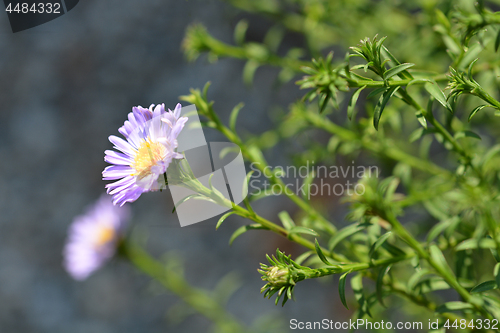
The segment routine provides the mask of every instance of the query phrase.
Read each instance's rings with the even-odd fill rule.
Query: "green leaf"
[[[434,245],[431,245],[429,249],[431,258],[434,262],[435,264],[439,265],[443,269],[447,271],[451,276],[455,276],[452,270],[448,264],[443,254],[437,245],[433,244]]]
[[[449,111],[453,114],[453,111],[450,106],[446,99],[446,97],[442,90],[440,88],[438,84],[434,81],[431,82],[424,85],[425,89],[442,105]]]
[[[300,226],[294,226],[296,227],[292,227],[289,231],[289,236],[293,234],[305,234],[312,235],[316,237],[319,237],[319,234],[315,231],[312,229]]]
[[[230,238],[229,243],[231,246],[235,239],[244,233],[250,230],[268,229],[268,228],[258,224],[254,224],[250,225],[246,225],[242,226],[235,231]]]
[[[343,228],[337,231],[333,237],[329,240],[328,247],[330,251],[333,251],[336,245],[344,239],[366,228],[366,225],[362,225],[358,223],[356,223]]]
[[[500,286],[500,263],[497,263],[494,268],[494,275],[497,286]]]
[[[460,251],[468,249],[475,249],[479,248],[486,249],[495,249],[496,245],[493,239],[488,238],[478,239],[474,238],[472,239],[467,239],[460,243],[455,247],[455,251]]]
[[[263,42],[272,52],[276,52],[283,38],[285,32],[282,26],[280,25],[276,25],[269,29],[264,38]]]
[[[360,94],[362,90],[366,88],[366,86],[363,86],[354,92],[351,97],[349,103],[347,110],[347,115],[349,120],[353,120],[352,119],[354,112],[356,103]]]
[[[432,80],[428,79],[420,78],[419,78],[411,80],[408,84],[407,87],[409,87],[415,84],[422,83],[431,82],[432,84]]]
[[[394,64],[395,65],[399,65],[401,64],[388,49],[384,46],[382,46],[382,51],[386,57],[390,59]],[[406,70],[404,70],[398,75],[402,78],[413,79],[413,76]]]
[[[313,251],[307,251],[305,252],[295,259],[295,264],[296,262],[299,266],[300,265],[308,258],[313,254],[316,253]]]
[[[472,304],[463,302],[455,301],[451,301],[453,302],[448,302],[443,304],[436,308],[436,312],[441,313],[453,311],[465,310],[474,308]]]
[[[321,94],[318,101],[318,105],[320,114],[324,111],[327,105],[328,101],[330,97],[330,93],[325,93]]]
[[[495,52],[497,52],[500,45],[500,29],[499,32],[497,34],[495,41]]]
[[[415,113],[415,117],[416,115],[417,119],[424,129],[427,129],[427,121],[425,117],[422,113],[421,110],[416,110]]]
[[[388,88],[386,87],[380,87],[382,88],[378,88],[373,90],[367,95],[367,99],[368,99],[377,95],[388,90]]]
[[[208,201],[214,203],[215,203],[215,201],[211,199],[206,197],[199,194],[192,194],[180,200],[175,204],[173,209],[172,212],[173,213],[175,212],[177,207],[183,203],[191,199],[201,200]]]
[[[316,238],[315,240],[315,249],[318,256],[322,262],[328,265],[332,265],[331,264],[327,259],[323,253],[319,244]]]
[[[431,273],[432,272],[426,269],[419,269],[421,270],[417,270],[408,280],[407,287],[408,290],[415,290],[415,288],[422,277]]]
[[[244,104],[245,103],[240,103],[234,107],[231,113],[230,118],[229,126],[232,131],[235,131],[236,121],[240,110],[243,108]]]
[[[363,292],[363,288],[362,275],[359,273],[350,279],[352,290],[353,288],[354,295],[359,305],[359,310],[362,311],[372,317],[371,313],[369,311],[369,305],[365,296]]]
[[[244,200],[248,199],[248,184],[252,175],[254,171],[253,170],[249,172],[248,172],[244,181],[242,188],[242,197],[246,199]],[[253,211],[250,206],[251,213]],[[260,192],[264,192],[266,191],[262,191]],[[247,204],[246,202],[245,204]],[[249,204],[248,205],[249,207]]]
[[[384,73],[384,80],[387,80],[395,75],[396,75],[402,72],[415,65],[416,64],[408,63],[405,63],[401,64],[391,68]]]
[[[283,225],[286,230],[290,230],[294,227],[296,226],[294,222],[290,216],[287,211],[283,211],[279,213],[278,216]]]
[[[443,278],[439,277],[430,277],[423,280],[416,284],[415,289],[419,291],[417,292],[422,293],[422,294],[439,290],[446,290],[451,288],[449,285]]]
[[[384,242],[381,246],[393,256],[397,257],[402,256],[406,254],[404,251],[393,245],[388,242]]]
[[[248,21],[244,19],[243,19],[239,21],[235,27],[234,34],[234,40],[237,45],[243,45],[245,41],[245,38],[246,32],[248,28]]]
[[[441,221],[432,227],[427,236],[427,242],[429,243],[431,242],[449,227],[454,224],[456,224],[460,222],[459,216],[455,216],[448,219]]]
[[[436,8],[435,10],[436,18],[440,24],[444,26],[448,32],[451,28],[451,25],[448,19],[442,11]]]
[[[220,225],[224,222],[226,218],[233,214],[235,214],[235,212],[233,211],[231,211],[227,213],[222,216],[219,220],[216,226],[216,231],[220,226]]]
[[[390,231],[382,235],[374,242],[369,251],[369,257],[372,258],[374,253],[375,253],[382,244],[391,236],[392,232]]]
[[[478,58],[477,58],[470,62],[470,63],[468,67],[468,78],[471,79],[472,79],[472,71],[473,67],[478,60]],[[470,48],[468,52],[469,53],[472,48]],[[480,49],[478,53],[482,50]],[[476,45],[478,45],[477,43]]]
[[[471,131],[467,131],[469,130],[465,131],[457,132],[454,136],[455,139],[459,139],[465,137],[469,137],[477,139],[482,140],[480,136],[477,134]]]
[[[492,107],[489,105],[483,105],[479,106],[475,108],[474,109],[470,114],[468,118],[469,123],[470,122],[472,118],[476,113],[484,108],[488,107]]]
[[[479,293],[495,289],[498,289],[497,284],[495,280],[490,280],[481,283],[477,285],[470,290],[471,293]]]
[[[389,100],[400,87],[396,86],[397,87],[392,87],[385,92],[380,98],[376,106],[375,107],[373,119],[373,124],[376,130],[378,130],[378,127],[381,116],[384,109],[386,105]]]
[[[346,301],[345,292],[346,276],[352,271],[349,271],[345,273],[339,278],[339,293],[340,299],[342,303],[346,309],[349,309]]]
[[[386,307],[386,306],[383,302],[383,281],[384,277],[389,271],[392,266],[392,263],[381,268],[377,277],[376,286],[376,291],[377,297],[379,301],[382,306]]]
[[[412,143],[421,138],[424,134],[424,128],[419,128],[410,134],[409,139],[408,139],[410,143]]]
[[[243,71],[243,75],[242,73],[244,83],[249,86],[251,86],[253,81],[254,75],[256,71],[260,65],[258,61],[252,60],[248,60],[245,65]]]

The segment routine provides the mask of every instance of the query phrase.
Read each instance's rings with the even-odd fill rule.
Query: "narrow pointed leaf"
[[[173,209],[172,212],[173,213],[175,212],[177,207],[183,203],[191,199],[202,200],[203,200],[215,203],[216,202],[207,197],[203,196],[199,194],[192,194],[180,200],[175,204]]]
[[[349,309],[347,304],[345,294],[345,290],[346,278],[350,271],[348,271],[341,276],[339,280],[339,293],[340,299],[342,303],[346,309]]]
[[[490,107],[490,105],[482,105],[480,106],[479,106],[475,108],[474,109],[470,114],[468,118],[469,123],[470,122],[473,116],[479,111],[486,107]]]
[[[383,281],[384,277],[389,271],[392,265],[390,264],[381,268],[377,277],[376,286],[376,291],[377,297],[379,301],[382,306],[386,307],[386,306],[383,302]]]
[[[500,286],[500,263],[497,263],[494,268],[494,273],[495,279],[497,286]]]
[[[373,119],[373,124],[376,130],[378,130],[378,127],[381,116],[384,109],[386,105],[389,100],[400,87],[396,86],[397,87],[392,87],[385,92],[380,98],[376,106],[375,107]]]
[[[329,251],[333,251],[337,244],[346,238],[366,228],[366,226],[355,223],[357,224],[350,225],[338,231],[335,234],[330,240],[328,244]]]
[[[454,224],[459,223],[460,220],[458,216],[457,216],[441,221],[432,227],[427,236],[427,242],[429,243],[431,242],[449,227]]]
[[[442,252],[437,245],[433,244],[434,245],[431,245],[429,249],[431,258],[432,258],[435,263],[440,266],[444,269],[452,276],[454,276],[454,274],[452,270],[448,264]]]
[[[380,88],[374,89],[374,90],[370,92],[367,96],[367,100],[368,99],[375,96],[388,90],[388,88],[386,87],[382,87]]]
[[[331,264],[327,259],[323,253],[319,244],[316,238],[315,240],[315,249],[318,256],[322,262],[328,265],[332,265]]]
[[[233,214],[236,214],[234,213],[236,212],[232,211],[230,212],[229,212],[223,215],[219,220],[216,226],[216,230],[218,229],[225,220],[228,217]]]
[[[300,226],[294,226],[296,227],[292,227],[289,231],[289,236],[293,234],[305,234],[312,235],[316,237],[319,237],[319,234],[315,231],[312,229]]]
[[[237,45],[243,45],[245,41],[245,38],[246,32],[248,28],[248,21],[244,19],[243,19],[239,21],[235,27],[234,32],[234,40]]]
[[[229,121],[230,126],[229,126],[231,130],[235,131],[236,121],[240,110],[243,108],[244,104],[245,103],[240,103],[234,107],[231,113],[230,118],[230,123]]]
[[[469,309],[473,309],[473,305],[469,303],[462,302],[456,301],[452,301],[454,302],[448,302],[444,304],[443,304],[436,308],[436,312],[441,313],[453,311],[465,310]]]
[[[475,239],[469,239],[462,242],[455,247],[455,251],[460,251],[468,249],[475,249],[479,248],[488,249],[495,249],[496,247],[494,240],[489,238],[477,239],[473,238]]]
[[[347,115],[349,120],[353,120],[352,119],[354,112],[356,103],[362,90],[366,88],[366,86],[364,86],[355,91],[351,97],[347,110]]]
[[[253,81],[254,75],[256,71],[260,65],[257,61],[253,60],[249,60],[245,65],[243,71],[243,79],[245,84],[249,86],[251,86]]]
[[[497,52],[500,45],[500,29],[499,32],[497,34],[495,42],[495,52]]]
[[[289,230],[296,226],[294,222],[290,216],[287,211],[283,211],[279,213],[278,216],[283,225],[286,230]]]
[[[406,254],[404,251],[397,247],[393,245],[388,242],[384,242],[381,246],[393,256],[396,257],[402,256]]]
[[[400,73],[415,65],[416,64],[408,63],[405,63],[401,64],[391,68],[384,73],[384,79],[387,80],[392,77],[399,74]]]
[[[468,75],[469,79],[472,79],[472,71],[473,67],[475,64],[479,59],[477,58],[470,62],[470,63],[468,67]],[[478,50],[481,51],[481,49]],[[469,51],[470,53],[470,48]]]
[[[390,231],[380,236],[371,247],[369,253],[370,258],[373,257],[374,254],[385,241],[391,236],[392,232]]]
[[[497,284],[495,280],[490,280],[481,283],[472,288],[470,292],[473,293],[479,293],[495,289],[498,289]]]
[[[418,78],[419,79],[414,79],[409,82],[407,86],[408,87],[413,86],[411,85],[423,83],[432,82],[432,81],[428,79]]]
[[[382,46],[382,51],[383,51],[385,56],[389,58],[393,63],[395,65],[399,65],[401,64],[388,49],[384,46]],[[398,74],[401,78],[413,79],[413,76],[406,70],[405,70]]]
[[[408,290],[415,290],[415,288],[418,283],[422,277],[431,273],[431,271],[426,269],[422,269],[420,270],[419,270],[408,279],[408,281],[407,286]]]
[[[426,119],[420,110],[416,110],[418,111],[415,111],[415,115],[420,124],[422,125],[424,129],[427,129],[427,121]]]
[[[363,291],[363,285],[362,276],[359,272],[358,274],[351,278],[351,286],[353,290],[356,299],[359,305],[359,310],[367,314],[371,317],[372,317],[371,313],[369,311],[369,305]]]
[[[253,224],[251,225],[246,225],[239,228],[233,233],[229,241],[229,243],[231,246],[235,239],[244,233],[250,230],[269,229],[265,227],[258,224]]]
[[[438,84],[434,81],[431,82],[433,83],[426,83],[424,86],[427,91],[442,105],[448,110],[448,111],[453,112],[453,111],[450,106],[446,99],[446,97],[442,90],[440,88]]]

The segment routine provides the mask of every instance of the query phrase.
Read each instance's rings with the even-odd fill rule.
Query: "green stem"
[[[408,253],[408,254],[401,256],[391,258],[387,258],[375,260],[365,263],[358,263],[344,264],[332,267],[327,267],[308,270],[304,271],[305,279],[317,278],[330,275],[346,273],[347,272],[361,271],[366,270],[372,268],[385,266],[385,265],[397,263],[410,259],[416,255],[413,253]]]
[[[221,331],[238,333],[241,332],[249,332],[233,316],[225,310],[223,306],[204,290],[192,287],[187,283],[182,275],[175,269],[158,261],[152,257],[144,250],[136,245],[128,244],[124,244],[122,253],[141,271],[160,282],[165,288],[174,293],[187,304],[199,313],[216,324]]]
[[[297,234],[291,233],[284,228],[262,217],[254,212],[237,205],[228,199],[206,187],[197,179],[189,176],[189,171],[187,175],[182,175],[186,181],[179,184],[185,186],[199,194],[211,199],[211,200],[220,205],[232,209],[238,215],[251,220],[259,224],[269,230],[309,249],[315,251],[315,244]],[[339,262],[350,262],[345,256],[333,252],[321,247],[321,249],[325,255]]]
[[[434,127],[443,137],[446,141],[450,143],[455,151],[462,156],[465,161],[465,164],[469,166],[477,175],[483,181],[483,177],[481,173],[471,162],[472,158],[462,147],[457,141],[443,125],[436,120],[432,114],[422,107],[404,90],[400,90],[400,92],[403,97],[404,101],[413,107],[418,111],[422,113],[427,121],[434,126]]]
[[[359,142],[362,147],[378,155],[397,161],[402,162],[410,166],[423,171],[438,175],[444,175],[447,177],[451,177],[452,175],[449,171],[429,161],[420,159],[401,150],[393,145],[382,145],[372,140],[360,140],[357,134],[332,122],[327,118],[318,114],[310,112],[304,112],[303,117],[311,124],[316,127],[324,130],[336,136],[341,140],[347,142]]]
[[[272,183],[284,188],[285,186],[284,182],[271,171],[261,152],[255,149],[251,150],[247,147],[236,133],[223,125],[219,118],[213,110],[210,104],[205,103],[206,109],[203,113],[209,116],[210,120],[214,122],[217,129],[232,142],[239,146],[244,157],[249,161],[255,163],[257,167],[270,181]],[[292,192],[288,191],[282,191],[285,196],[286,196],[311,217],[321,223],[325,230],[332,235],[337,231],[336,227],[307,202]]]
[[[393,215],[392,213],[384,213],[381,217],[388,221],[392,226],[394,232],[406,242],[415,250],[419,257],[427,261],[436,271],[451,287],[455,289],[465,302],[468,302],[473,305],[476,310],[484,315],[485,317],[490,318],[490,316],[484,308],[472,301],[472,296],[466,289],[461,286],[456,278],[451,271],[448,270],[437,262],[430,255],[422,246],[401,224]]]
[[[305,61],[297,60],[293,58],[282,58],[269,52],[265,56],[256,58],[248,48],[235,46],[228,44],[216,39],[207,33],[203,40],[204,46],[208,48],[212,52],[218,56],[225,57],[230,57],[238,59],[253,60],[261,64],[266,64],[278,67],[286,67],[298,72],[302,66],[307,66],[311,64]]]

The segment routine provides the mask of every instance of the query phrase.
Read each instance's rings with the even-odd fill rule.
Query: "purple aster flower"
[[[173,159],[180,159],[184,156],[174,150],[178,147],[177,138],[189,118],[180,116],[182,105],[178,103],[174,110],[165,111],[165,104],[159,104],[155,108],[152,104],[148,110],[140,106],[134,107],[119,132],[125,137],[126,141],[116,136],[110,136],[109,141],[114,144],[114,148],[122,152],[121,153],[110,150],[105,151],[105,161],[113,165],[105,168],[103,172],[103,180],[118,180],[106,185],[108,193],[113,195],[113,203],[121,206],[127,202],[134,202],[142,193],[160,189],[164,184],[163,176],[159,179],[165,172]]]
[[[129,219],[130,213],[128,207],[120,207],[113,205],[111,198],[107,195],[103,195],[93,206],[89,207],[85,214],[75,218],[68,231],[68,238],[63,253],[63,264],[67,272],[76,280],[83,280],[106,263],[115,254],[119,240],[123,235],[125,227]]]

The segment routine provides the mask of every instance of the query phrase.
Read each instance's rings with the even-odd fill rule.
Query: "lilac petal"
[[[102,172],[103,176],[103,180],[113,180],[129,176],[135,172],[135,170],[134,169],[130,167],[122,166],[111,165],[111,166],[106,167],[104,171]]]
[[[177,138],[184,126],[188,119],[187,117],[181,117],[177,122],[173,128],[172,131],[171,135],[173,138]]]
[[[136,182],[134,178],[130,177],[127,181],[122,184],[118,186],[116,186],[110,191],[109,192],[110,195],[113,195],[119,192],[129,188],[136,184]],[[128,178],[123,178],[126,179]]]
[[[115,145],[115,148],[132,157],[136,154],[136,152],[132,146],[126,141],[116,136],[112,135],[108,137],[108,140]]]
[[[131,165],[133,161],[130,157],[121,153],[118,153],[114,151],[110,150],[106,150],[105,153],[106,155],[104,159],[107,162],[111,164],[124,165]]]
[[[182,109],[182,105],[179,103],[178,103],[175,108],[174,111],[174,115],[176,119],[180,117],[181,109]]]

